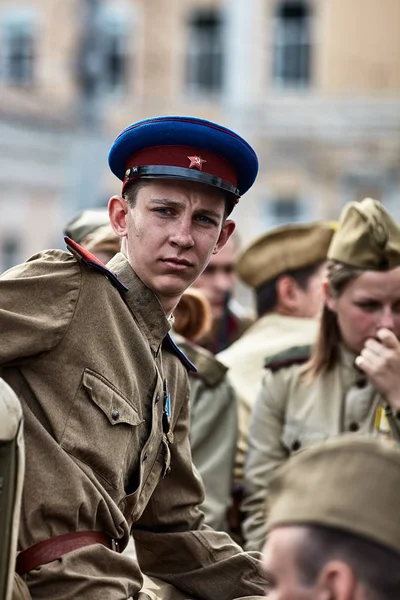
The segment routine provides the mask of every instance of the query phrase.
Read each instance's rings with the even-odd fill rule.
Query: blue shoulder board
[[[170,334],[169,332],[163,341],[163,346],[167,348],[175,354],[176,354],[181,361],[189,372],[191,371],[197,374],[197,369],[195,365],[190,361],[186,355],[177,345]]]

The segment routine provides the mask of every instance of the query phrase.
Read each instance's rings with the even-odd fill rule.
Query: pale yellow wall
[[[13,0],[13,2],[0,2],[0,24],[3,15],[18,8],[27,8],[33,13],[35,38],[34,84],[26,90],[7,86],[0,80],[1,99],[0,104],[3,109],[9,108],[14,113],[20,112],[28,116],[32,114],[60,117],[62,112],[66,111],[76,96],[76,88],[71,69],[76,51],[77,36],[80,19],[80,0],[68,0],[68,2],[55,2],[51,0],[36,0],[28,3],[24,0]]]
[[[400,91],[400,0],[319,0],[322,21],[319,26],[321,55],[318,63],[320,70],[317,76],[321,91],[328,92],[391,93]]]

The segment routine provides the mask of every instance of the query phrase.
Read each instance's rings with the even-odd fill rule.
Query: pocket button
[[[115,410],[112,410],[111,416],[114,421],[118,421],[120,417],[120,412],[118,410],[114,409]]]
[[[295,453],[297,451],[301,448],[301,442],[299,440],[295,440],[292,445],[292,449]]]

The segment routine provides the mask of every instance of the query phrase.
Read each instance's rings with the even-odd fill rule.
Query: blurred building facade
[[[244,135],[256,148],[260,161],[260,174],[254,187],[234,210],[243,242],[270,226],[283,222],[319,218],[336,218],[343,203],[369,195],[379,198],[400,218],[400,18],[400,0],[160,0],[0,0],[0,272],[43,248],[63,245],[61,231],[66,221],[84,207],[105,206],[109,196],[120,191],[120,184],[107,170],[107,151],[118,130],[135,120],[161,114],[190,114],[218,121]]]

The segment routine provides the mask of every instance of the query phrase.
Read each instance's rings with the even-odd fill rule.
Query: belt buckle
[[[111,549],[116,552],[118,553],[119,551],[119,544],[117,540],[113,538],[111,538]]]

